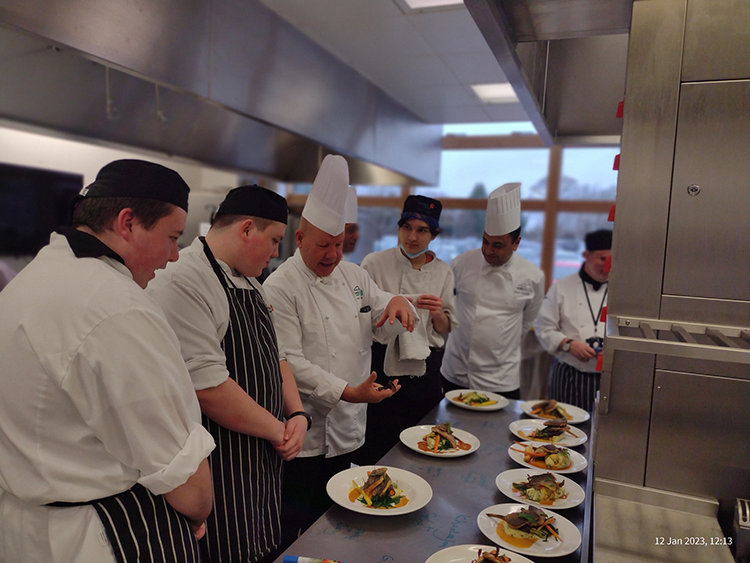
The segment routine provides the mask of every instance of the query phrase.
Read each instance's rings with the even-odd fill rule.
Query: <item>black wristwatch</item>
[[[304,411],[297,411],[286,417],[288,421],[289,420],[294,417],[298,416],[302,416],[306,418],[307,422],[307,430],[311,429],[312,423],[312,419],[311,415]]]
[[[571,343],[572,341],[573,340],[569,339],[568,340],[564,342],[561,348],[561,351],[565,352],[569,352]]]

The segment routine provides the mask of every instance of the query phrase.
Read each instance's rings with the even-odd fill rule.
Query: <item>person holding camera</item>
[[[596,371],[597,355],[602,352],[605,324],[601,320],[602,309],[607,306],[607,290],[609,273],[605,270],[605,263],[611,254],[612,230],[599,230],[587,234],[585,238],[586,249],[583,253],[584,261],[578,273],[562,278],[549,288],[534,325],[536,334],[544,349],[555,356],[551,365],[549,375],[548,398],[567,403],[590,411],[600,383],[600,372]]]

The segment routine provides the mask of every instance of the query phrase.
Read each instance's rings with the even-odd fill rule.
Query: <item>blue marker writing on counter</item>
[[[285,555],[283,559],[283,563],[343,563],[340,561],[328,559],[322,559],[305,557],[291,556]]]

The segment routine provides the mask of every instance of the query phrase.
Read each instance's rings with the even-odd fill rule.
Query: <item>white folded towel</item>
[[[426,335],[420,330],[416,330],[412,333],[406,332],[389,341],[387,346],[384,363],[384,370],[385,374],[392,377],[408,375],[413,376],[421,376],[425,374],[426,368],[426,359],[430,354],[430,350]]]

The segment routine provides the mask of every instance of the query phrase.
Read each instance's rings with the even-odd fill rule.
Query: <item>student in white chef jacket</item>
[[[535,323],[535,333],[545,350],[555,356],[549,371],[548,398],[571,404],[585,410],[591,410],[600,382],[600,373],[596,368],[597,356],[602,350],[605,323],[601,321],[602,310],[607,305],[608,271],[604,271],[607,259],[611,254],[612,230],[599,230],[587,234],[585,238],[586,248],[583,254],[585,260],[579,272],[560,279],[549,288]]]
[[[452,331],[448,340],[441,370],[445,390],[466,388],[500,393],[507,398],[520,399],[521,338],[532,326],[544,298],[544,275],[541,270],[516,253],[520,242],[520,183],[502,185],[490,194],[481,249],[470,250],[458,256],[451,262],[456,284],[456,307],[459,326]]]
[[[440,232],[439,222],[442,206],[439,200],[419,195],[411,195],[406,198],[398,225],[398,246],[369,254],[362,260],[362,266],[382,290],[408,296],[417,307],[420,323],[413,333],[406,333],[388,341],[373,343],[372,369],[378,373],[378,384],[387,385],[389,378],[398,377],[401,385],[400,392],[389,401],[372,404],[368,407],[368,415],[366,441],[360,457],[362,465],[374,464],[398,442],[401,430],[417,425],[443,397],[440,370],[446,337],[457,324],[454,293],[454,276],[448,264],[438,258],[429,249],[429,244]]]
[[[296,380],[305,411],[312,415],[312,426],[306,436],[302,451],[296,459],[285,463],[282,521],[282,536],[287,544],[317,519],[332,504],[324,489],[328,479],[340,471],[348,468],[354,459],[353,453],[362,446],[365,436],[367,404],[388,398],[399,388],[398,380],[390,390],[375,383],[376,373],[370,373],[371,343],[375,333],[384,338],[393,337],[407,330],[413,330],[415,319],[413,306],[404,298],[381,291],[365,271],[357,265],[341,261],[344,232],[344,204],[348,182],[348,168],[343,157],[329,155],[323,162],[305,206],[299,228],[295,234],[298,251],[269,276],[264,285],[269,305],[274,309],[274,323],[279,341]]]
[[[281,540],[280,517],[282,482],[282,459],[293,459],[301,449],[310,418],[303,409],[293,376],[286,362],[280,356],[270,311],[265,301],[263,288],[255,279],[272,258],[278,256],[278,246],[285,233],[288,211],[285,199],[272,191],[253,185],[232,189],[218,208],[210,230],[180,252],[180,260],[159,273],[149,287],[149,293],[163,309],[177,336],[204,415],[203,422],[218,446],[209,458],[214,484],[214,509],[206,523],[206,534],[200,545],[203,561],[227,563],[266,562],[276,560],[274,553]]]
[[[188,187],[176,172],[152,163],[128,160],[110,163],[100,171],[95,182],[84,189],[73,219],[74,228],[52,235],[50,244],[0,293],[0,561],[93,563],[144,561],[138,554],[154,553],[154,561],[199,561],[196,537],[202,535],[212,500],[211,482],[206,459],[215,443],[200,423],[200,410],[175,336],[161,310],[143,291],[156,270],[177,259],[177,239],[185,226]]]

